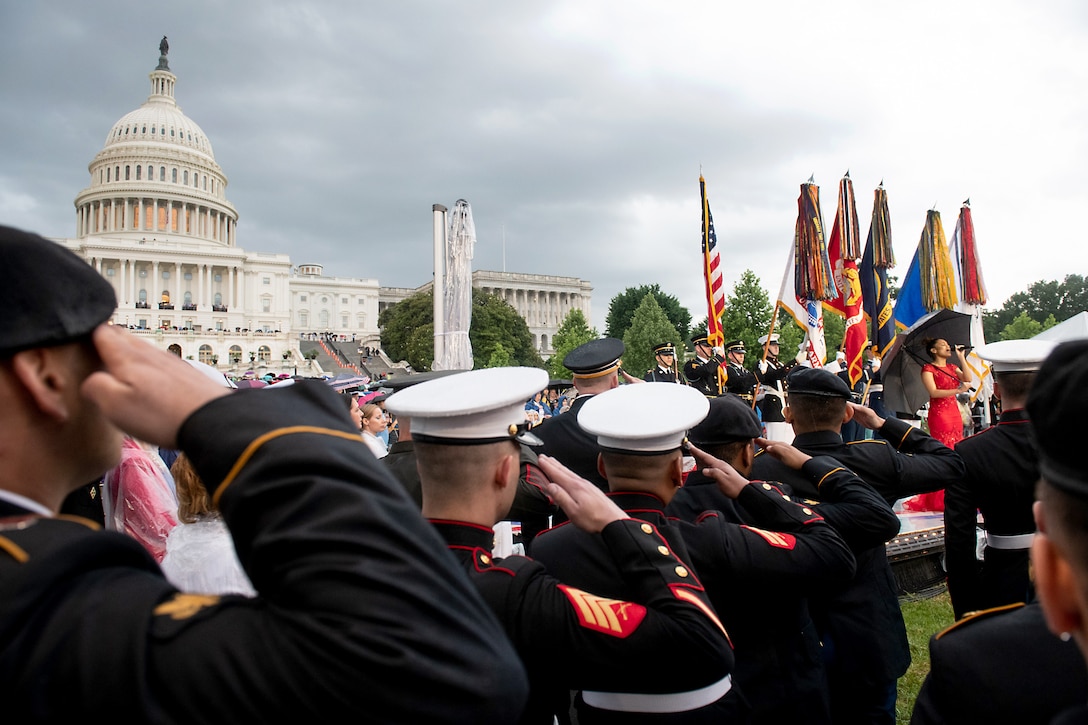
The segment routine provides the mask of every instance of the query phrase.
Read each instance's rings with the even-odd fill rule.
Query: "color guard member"
[[[706,334],[694,336],[691,340],[694,347],[695,357],[684,363],[683,372],[688,384],[708,397],[715,397],[723,393],[723,379],[725,371],[720,369],[725,362],[725,355],[724,348],[711,346]]]
[[[676,364],[676,349],[672,342],[665,342],[657,345],[653,348],[656,365],[644,374],[644,382],[670,382],[677,383],[681,382],[678,375]]]

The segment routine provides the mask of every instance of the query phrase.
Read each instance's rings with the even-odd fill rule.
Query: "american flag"
[[[705,179],[701,174],[699,179],[702,211],[702,248],[704,267],[704,277],[708,308],[707,336],[709,344],[716,346],[725,343],[720,320],[725,308],[725,300],[722,273],[715,231],[706,191]]]

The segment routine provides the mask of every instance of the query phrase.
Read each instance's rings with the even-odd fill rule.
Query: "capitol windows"
[[[263,277],[262,280],[262,284],[265,285],[270,285],[270,278],[268,277]]]
[[[271,352],[269,346],[261,345],[258,349],[258,353],[257,357],[260,362],[265,363],[270,362],[271,358]]]
[[[114,267],[109,267],[105,269],[106,276],[111,277],[115,276],[116,271]]]
[[[349,302],[349,298],[347,297],[342,297],[341,299],[341,303],[345,305],[347,305]]]
[[[198,350],[198,361],[205,364],[212,365],[212,356],[213,354],[211,346],[203,343]]]
[[[236,345],[232,345],[229,350],[229,356],[232,363],[237,363],[241,362],[242,355],[242,351],[240,346]]]
[[[349,326],[349,319],[347,315],[343,315],[341,319],[341,327],[346,330]]]
[[[147,293],[146,289],[140,289],[138,293],[138,299],[139,303],[143,304],[147,304]]]
[[[188,183],[188,170],[184,170],[183,173],[183,184],[187,185]]]
[[[193,276],[191,272],[185,272],[183,276],[184,279],[188,281],[192,280]]]
[[[147,179],[151,182],[154,178],[154,170],[153,166],[150,165],[146,168],[148,168],[147,173]]]
[[[213,276],[213,280],[218,283],[222,281],[222,275],[217,273]]]
[[[261,299],[262,311],[269,314],[271,305],[271,299],[268,297],[262,297]]]
[[[319,327],[326,330],[329,326],[329,322],[330,316],[328,310],[322,310],[319,314]]]
[[[161,182],[165,182],[165,178],[166,172],[165,167],[160,167],[159,181]]]
[[[106,172],[106,180],[107,182],[111,181],[111,171],[113,170],[107,167]]]
[[[183,298],[183,303],[186,307],[193,305],[192,298],[193,300],[192,291],[185,291]]]
[[[308,313],[304,311],[300,311],[298,316],[299,322],[300,327],[305,328],[308,324]]]
[[[142,133],[145,134],[147,133],[147,128],[148,127],[144,126],[142,128]]]
[[[216,292],[213,299],[213,304],[218,307],[222,306],[222,293]]]
[[[172,168],[171,173],[171,179],[172,183],[177,183],[177,168]]]
[[[130,175],[130,166],[126,165],[125,168],[125,179],[126,181],[130,180],[131,176]]]
[[[114,179],[117,181],[121,180],[120,179],[120,168],[119,166],[115,166],[114,171]]]
[[[306,302],[308,298],[306,294],[300,294],[299,298],[300,302]]]
[[[141,180],[141,174],[142,166],[137,166],[136,169],[136,180]]]

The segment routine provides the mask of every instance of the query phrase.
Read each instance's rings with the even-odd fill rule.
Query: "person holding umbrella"
[[[956,396],[969,390],[968,385],[971,379],[965,371],[967,367],[963,345],[956,345],[955,352],[960,365],[949,363],[954,348],[945,340],[940,338],[929,338],[923,343],[932,361],[923,366],[921,376],[923,382],[929,394],[928,424],[931,435],[946,445],[952,447],[963,438],[963,423]]]

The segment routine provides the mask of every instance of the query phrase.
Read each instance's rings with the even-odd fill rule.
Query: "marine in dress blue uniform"
[[[1035,500],[1035,487],[1039,477],[1038,456],[1033,429],[1024,406],[1037,370],[1056,343],[1037,340],[1013,340],[993,343],[976,349],[976,354],[990,363],[996,396],[1001,399],[1001,414],[997,424],[959,442],[955,449],[965,463],[965,476],[947,486],[945,497],[945,545],[948,586],[955,616],[959,618],[970,612],[1034,599],[1034,587],[1031,580],[1029,555],[1035,529],[1032,507]],[[982,561],[977,556],[976,521],[981,516],[985,531],[985,547]]]
[[[581,690],[606,702],[646,691],[726,688],[733,661],[727,637],[696,577],[688,570],[683,549],[671,547],[652,524],[629,517],[592,484],[567,472],[556,485],[567,488],[578,503],[571,513],[572,522],[602,544],[611,573],[625,583],[627,596],[621,600],[555,579],[539,562],[520,556],[496,557],[492,552],[494,533],[491,527],[512,499],[519,438],[532,443],[532,433],[525,430],[524,399],[546,383],[546,372],[535,368],[495,368],[469,372],[421,385],[390,398],[390,408],[412,419],[424,492],[423,509],[503,625],[529,672],[532,696],[521,722],[548,724],[567,715],[570,690]],[[464,399],[464,389],[478,391],[469,402]]]
[[[398,485],[367,451],[336,393],[322,382],[301,382],[271,389],[227,391],[178,358],[103,322],[114,314],[113,287],[76,255],[41,237],[4,227],[0,229],[0,299],[10,313],[0,324],[0,354],[7,372],[0,381],[6,412],[0,427],[7,440],[19,435],[23,445],[0,460],[0,685],[6,723],[92,720],[141,723],[350,721],[365,715],[381,721],[446,722],[510,721],[519,714],[528,694],[524,670],[497,622],[466,577],[456,576],[453,562]],[[255,599],[177,591],[139,542],[123,534],[103,531],[87,519],[53,516],[66,491],[82,485],[117,461],[121,438],[115,424],[158,446],[181,446],[216,500],[247,573],[259,592]],[[10,472],[21,456],[21,469],[40,471],[32,483]]]
[[[707,416],[709,400],[693,388],[660,383],[618,387],[593,399],[583,410],[583,425],[597,436],[602,452],[602,463],[609,477],[612,499],[630,514],[654,523],[667,539],[688,549],[691,564],[705,583],[713,581],[718,594],[707,588],[712,600],[737,596],[737,592],[764,579],[790,575],[813,580],[848,580],[854,567],[848,547],[812,510],[785,500],[775,486],[750,483],[723,461],[712,459],[712,464],[730,475],[730,493],[761,525],[737,525],[711,511],[696,524],[678,521],[667,516],[664,508],[681,484],[681,445],[686,431]],[[615,597],[624,585],[609,574],[600,544],[567,524],[540,534],[534,553],[557,576]],[[739,701],[729,698],[660,718],[669,722],[730,722],[750,716],[737,709]],[[608,722],[645,722],[645,712],[613,712]],[[589,700],[580,701],[579,719],[588,722],[601,717]],[[639,416],[645,410],[658,411],[652,416]],[[748,699],[743,688],[738,686],[740,698]]]

